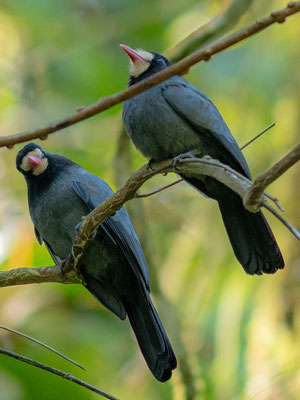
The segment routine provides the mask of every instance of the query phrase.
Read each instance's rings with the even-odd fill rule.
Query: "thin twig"
[[[144,198],[149,197],[156,194],[173,186],[183,181],[183,179],[179,179],[167,185],[161,187],[151,192],[143,194],[137,194],[133,197],[138,198]]]
[[[265,201],[265,203],[263,206],[282,222],[291,232],[299,241],[300,239],[300,232],[292,225],[280,214],[272,207],[268,204]]]
[[[244,149],[253,142],[261,136],[270,129],[275,126],[275,122],[274,122],[267,127],[261,132],[246,143],[242,146],[239,148],[242,150]]]
[[[18,354],[7,350],[0,347],[0,354],[10,357],[25,363],[36,367],[44,370],[51,373],[59,376],[65,379],[75,383],[87,389],[96,393],[101,396],[111,400],[120,400],[115,397],[92,385],[74,376],[73,375],[39,362]]]
[[[40,341],[28,335],[8,327],[0,325],[0,329],[1,329],[14,333],[32,341],[44,347],[60,356],[73,364],[84,370],[86,369],[82,366],[82,365],[63,354],[55,349]]]
[[[193,65],[201,61],[207,61],[214,55],[255,34],[276,23],[283,23],[286,18],[300,11],[300,2],[292,2],[288,3],[287,7],[281,10],[275,10],[267,17],[257,21],[252,25],[208,46],[205,48],[196,52],[167,68],[124,90],[110,96],[100,98],[97,102],[89,106],[80,108],[76,113],[59,121],[53,122],[45,127],[7,136],[0,137],[0,147],[6,147],[11,148],[14,144],[24,142],[35,139],[46,139],[49,134],[56,132],[97,114],[138,94],[150,88],[175,75],[181,74]]]
[[[274,203],[278,208],[279,210],[283,212],[285,211],[283,207],[280,203],[278,199],[273,196],[265,191],[264,190],[264,195],[274,202]]]

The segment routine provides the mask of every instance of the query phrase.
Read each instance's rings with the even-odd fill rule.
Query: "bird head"
[[[120,43],[120,47],[127,53],[130,58],[130,65],[129,69],[130,77],[129,86],[140,81],[153,74],[171,65],[170,61],[160,54],[139,49],[138,50],[134,50],[128,46]]]
[[[16,162],[16,166],[19,171],[26,177],[31,176],[39,176],[44,173],[48,166],[48,159],[46,155],[47,154],[43,148],[38,145],[33,143],[29,143],[20,150],[17,155]]]

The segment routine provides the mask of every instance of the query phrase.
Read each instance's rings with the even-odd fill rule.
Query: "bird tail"
[[[143,294],[143,299],[133,302],[128,301],[128,299],[124,300],[124,304],[129,320],[134,332],[142,353],[150,370],[157,380],[164,382],[171,378],[172,372],[177,366],[177,361],[170,343],[169,340],[149,295],[145,293],[145,297]]]
[[[260,275],[263,273],[271,274],[284,267],[284,263],[282,255],[271,230],[264,216],[261,211],[254,213],[248,212],[244,207],[241,199],[235,196],[231,196],[226,199],[218,200],[221,213],[233,250],[237,258],[247,273],[252,275],[255,274]]]

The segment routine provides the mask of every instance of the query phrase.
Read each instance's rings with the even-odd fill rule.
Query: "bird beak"
[[[30,167],[30,168],[34,168],[38,166],[39,166],[40,162],[41,164],[42,158],[36,156],[30,155],[28,155],[27,160],[28,158],[28,163]]]
[[[128,55],[133,63],[134,63],[137,61],[141,63],[144,63],[149,64],[149,61],[148,61],[138,54],[138,53],[128,46],[124,44],[120,44],[120,46]]]

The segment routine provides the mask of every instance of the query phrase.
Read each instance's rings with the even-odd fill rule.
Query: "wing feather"
[[[234,168],[248,177],[251,177],[247,163],[237,143],[231,133],[220,113],[212,102],[198,89],[193,86],[182,77],[178,77],[173,83],[168,83],[162,87],[162,94],[167,102],[177,115],[190,124],[206,143],[215,148],[225,161]]]
[[[122,208],[113,216],[106,219],[100,226],[113,242],[113,243],[117,245],[124,255],[132,268],[138,280],[144,282],[144,283],[149,291],[150,279],[147,264],[139,241],[126,210]],[[113,192],[106,183],[99,178],[86,172],[88,179],[77,180],[73,182],[73,188],[77,195],[83,200],[91,211],[113,193]]]

